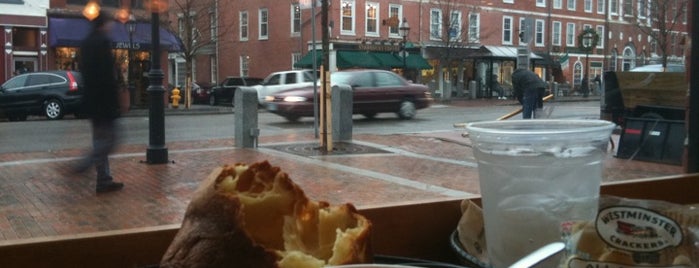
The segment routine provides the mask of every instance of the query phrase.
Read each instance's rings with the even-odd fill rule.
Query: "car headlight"
[[[288,96],[283,99],[284,102],[303,102],[307,100],[308,99],[304,97],[294,96]]]
[[[272,102],[274,100],[274,96],[265,96],[264,100],[267,102]]]

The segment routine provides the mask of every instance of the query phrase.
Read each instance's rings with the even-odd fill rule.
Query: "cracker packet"
[[[674,268],[699,268],[699,205],[682,205],[656,200],[631,199],[602,195],[600,199],[598,215],[594,221],[588,221],[566,222],[562,224],[562,233],[566,246],[565,256],[560,267],[573,268],[641,268],[650,267],[657,268],[661,267]]]

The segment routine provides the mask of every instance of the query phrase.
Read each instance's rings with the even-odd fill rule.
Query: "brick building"
[[[410,26],[406,44],[410,55],[418,54],[429,62],[430,69],[415,69],[419,74],[414,80],[424,83],[433,83],[437,94],[448,94],[445,88],[453,88],[452,95],[458,95],[472,80],[477,84],[479,97],[492,96],[491,85],[495,81],[508,88],[511,71],[523,61],[544,78],[575,88],[586,73],[592,78],[606,70],[627,70],[636,66],[659,62],[663,53],[657,41],[636,24],[654,26],[655,2],[675,3],[668,12],[680,13],[677,23],[670,32],[667,53],[671,62],[684,62],[684,41],[687,37],[686,1],[606,0],[507,0],[483,2],[472,0],[442,0],[438,1],[416,0],[340,0],[330,1],[328,29],[332,48],[341,55],[342,49],[369,52],[375,49],[396,54],[400,60],[400,46],[403,39],[393,21],[406,18]],[[312,49],[312,17],[309,1],[248,0],[226,1],[215,1],[219,28],[228,27],[229,31],[218,39],[216,51],[198,59],[194,80],[215,82],[228,75],[262,77],[274,71],[293,69]],[[321,7],[315,9],[315,33],[317,45],[321,42]],[[595,47],[586,52],[585,48],[593,41],[580,41],[584,33],[597,34]],[[525,45],[519,38],[519,32],[527,32],[530,42]],[[331,61],[342,62],[344,56],[331,53]],[[527,47],[531,53],[518,56],[517,48]],[[379,67],[402,72],[401,66],[389,65]]]

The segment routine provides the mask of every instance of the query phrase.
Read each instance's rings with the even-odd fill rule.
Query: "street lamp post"
[[[586,55],[585,64],[585,68],[582,81],[581,82],[581,87],[585,89],[583,93],[584,97],[587,97],[589,93],[590,88],[589,87],[589,55],[591,52],[593,48],[592,41],[594,38],[593,33],[587,32],[583,35],[583,45]]]
[[[151,14],[151,68],[148,75],[149,79],[149,86],[147,90],[149,94],[149,143],[146,154],[146,160],[148,164],[162,164],[168,162],[168,151],[165,145],[164,116],[164,91],[163,82],[164,74],[161,68],[160,60],[161,52],[160,45],[159,22],[159,12],[165,11],[167,3],[163,0],[150,0],[148,4]]]
[[[401,43],[400,47],[403,59],[403,74],[407,79],[407,58],[408,54],[406,44],[407,46],[407,39],[410,29],[409,25],[407,21],[407,18],[404,17],[400,25],[399,26],[399,34],[402,36],[403,40]]]
[[[133,35],[136,29],[136,21],[134,15],[130,14],[128,20],[126,24],[129,35],[128,61],[128,67],[127,65],[128,72],[127,76],[128,82],[129,99],[130,107],[134,106],[135,95],[135,91],[133,67],[133,46],[134,48],[133,39]]]

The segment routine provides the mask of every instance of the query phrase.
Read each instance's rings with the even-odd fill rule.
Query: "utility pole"
[[[329,113],[330,107],[328,107],[329,101],[330,84],[329,65],[329,23],[328,19],[329,5],[328,0],[322,0],[321,14],[322,36],[322,41],[323,61],[321,71],[321,87],[319,96],[320,110],[320,114],[319,118],[320,124],[320,142],[321,150],[325,152],[332,151],[332,139],[329,132],[331,131],[332,127],[328,126],[329,118]]]

